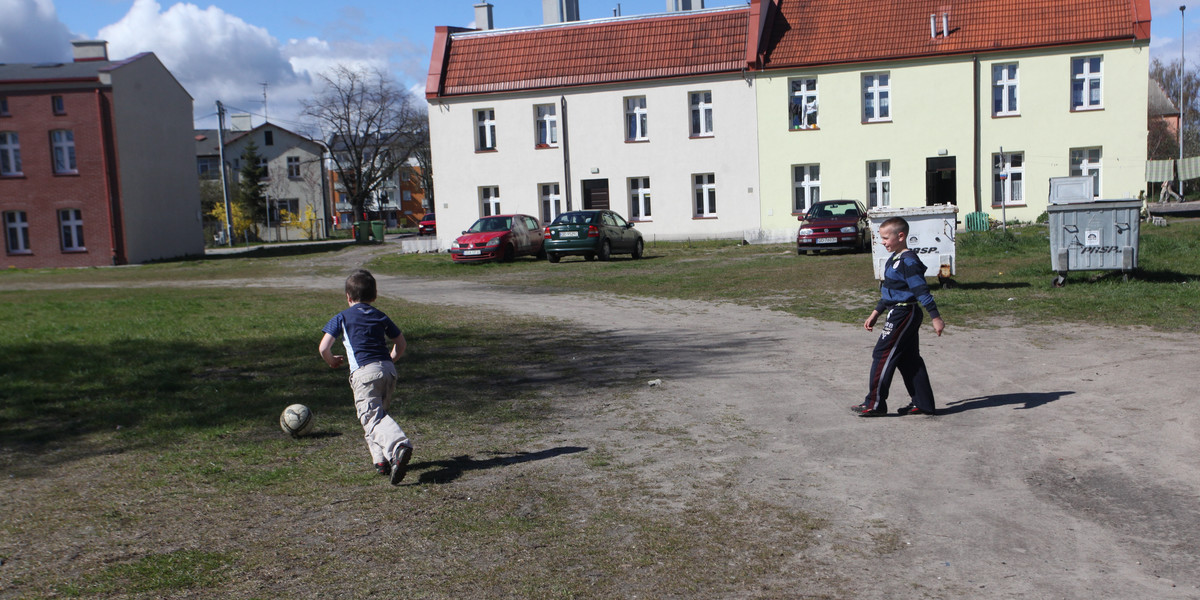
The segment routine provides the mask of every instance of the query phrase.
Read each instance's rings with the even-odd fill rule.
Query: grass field
[[[329,371],[315,354],[319,328],[343,303],[340,293],[245,287],[244,282],[294,274],[344,276],[345,267],[311,265],[307,259],[346,251],[334,245],[127,268],[0,272],[0,500],[0,598],[305,598],[360,597],[465,598],[719,597],[755,589],[755,597],[791,597],[771,579],[826,526],[819,517],[742,493],[735,485],[668,490],[635,474],[613,445],[548,444],[571,419],[596,417],[588,400],[598,385],[614,399],[603,418],[618,420],[642,373],[597,381],[578,365],[603,351],[583,343],[565,348],[562,323],[507,319],[387,299],[379,303],[416,342],[399,365],[403,399],[393,412],[421,444],[413,466],[417,485],[391,489],[371,470],[343,373]],[[864,318],[877,293],[867,255],[796,256],[790,247],[705,242],[651,245],[642,261],[454,265],[446,255],[388,255],[370,265],[376,273],[432,278],[452,278],[526,287],[748,303],[851,324]],[[1196,332],[1200,304],[1200,223],[1179,221],[1167,228],[1143,229],[1140,273],[1127,282],[1115,273],[1073,273],[1066,288],[1052,289],[1045,230],[1035,227],[958,237],[958,287],[934,291],[950,326],[994,327],[1014,323],[1079,322]],[[295,441],[280,433],[276,420],[284,405],[306,403],[318,414],[315,434]],[[692,443],[644,418],[626,423],[628,435],[660,436],[667,443]],[[839,582],[830,578],[817,586],[836,598]],[[810,572],[788,582],[826,578]]]

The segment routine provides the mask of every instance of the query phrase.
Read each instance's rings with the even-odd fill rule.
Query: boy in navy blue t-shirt
[[[863,403],[851,408],[863,418],[887,415],[887,400],[894,371],[899,369],[912,401],[897,411],[901,415],[921,414],[930,415],[936,414],[934,397],[926,367],[919,350],[919,329],[923,319],[922,305],[928,310],[935,333],[940,337],[945,326],[925,279],[926,267],[907,245],[909,225],[902,217],[894,217],[884,221],[879,228],[880,239],[886,250],[892,253],[886,264],[881,289],[881,298],[864,324],[865,330],[872,331],[879,316],[886,310],[887,314],[884,326],[873,351],[869,379],[869,390]]]
[[[319,354],[331,368],[338,368],[348,361],[351,373],[349,377],[357,413],[364,430],[364,436],[377,471],[382,475],[390,475],[391,485],[398,485],[404,477],[412,452],[411,442],[388,412],[397,378],[394,362],[405,353],[406,341],[400,329],[381,311],[371,305],[377,296],[376,280],[367,270],[357,270],[346,279],[345,288],[348,308],[334,316],[322,329],[324,333],[319,345]],[[348,355],[332,355],[332,345],[341,338]],[[390,352],[387,346],[389,340],[393,343]]]

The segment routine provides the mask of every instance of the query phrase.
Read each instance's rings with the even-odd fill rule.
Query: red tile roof
[[[1148,39],[1150,16],[1148,0],[823,0],[779,0],[778,11],[772,19],[766,68],[858,62],[1062,45],[1124,39]],[[947,15],[949,35],[941,35],[943,13]],[[935,27],[940,35],[931,38],[930,15],[935,15]]]
[[[579,22],[524,30],[460,33],[456,34],[439,28],[439,35],[448,36],[448,47],[441,62],[436,41],[427,92],[429,97],[549,88],[740,71],[744,68],[749,11],[745,6],[731,9],[594,22]],[[440,77],[435,71],[439,66],[443,72]]]

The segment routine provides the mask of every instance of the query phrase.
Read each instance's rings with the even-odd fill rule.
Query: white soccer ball
[[[287,407],[280,416],[280,425],[283,431],[294,437],[298,437],[307,433],[312,428],[314,417],[313,413],[307,406],[300,404],[294,404]]]

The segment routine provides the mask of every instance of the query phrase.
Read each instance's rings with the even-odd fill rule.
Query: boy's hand
[[[936,334],[940,337],[945,327],[944,321],[940,317],[936,317],[932,319],[932,324]]]
[[[326,361],[331,368],[335,369],[339,368],[343,365],[345,361],[345,357],[340,355],[331,355],[330,359]]]
[[[864,322],[864,328],[868,331],[873,331],[873,327],[876,322],[879,315],[879,311],[875,310],[871,314]]]

